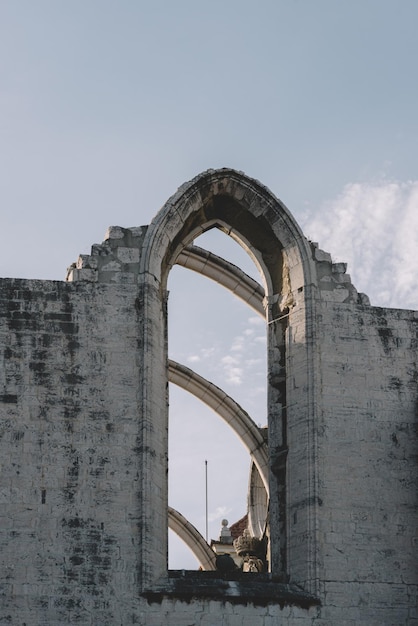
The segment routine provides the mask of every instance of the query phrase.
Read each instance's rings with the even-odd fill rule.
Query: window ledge
[[[256,606],[265,606],[272,603],[278,604],[282,607],[286,605],[295,605],[306,609],[320,603],[317,598],[305,592],[301,588],[294,584],[273,581],[271,575],[254,573],[233,572],[222,575],[217,571],[205,571],[171,570],[168,575],[142,594],[149,602],[160,603],[165,598],[172,598],[189,602],[196,599],[208,599],[237,604],[246,604],[251,603]]]

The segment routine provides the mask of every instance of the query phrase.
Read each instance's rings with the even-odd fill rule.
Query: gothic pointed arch
[[[168,507],[168,525],[170,529],[178,535],[192,552],[200,564],[203,570],[208,571],[212,571],[216,569],[215,562],[215,553],[208,544],[196,528],[178,511],[172,507]]]
[[[179,265],[196,272],[214,281],[223,286],[251,307],[256,312],[265,318],[264,297],[264,291],[260,284],[231,263],[207,250],[201,248],[197,246],[186,246],[177,257],[176,262]]]
[[[221,389],[189,368],[170,359],[168,369],[168,376],[169,380],[193,395],[215,411],[234,431],[247,449],[253,461],[256,465],[266,492],[269,493],[268,474],[268,456],[267,445],[261,431],[241,406]]]
[[[316,472],[314,373],[314,356],[315,327],[312,302],[316,292],[316,276],[309,245],[289,211],[267,188],[240,172],[228,169],[206,171],[184,185],[168,201],[149,226],[144,241],[140,263],[140,300],[143,311],[141,338],[145,354],[140,385],[140,399],[143,417],[142,438],[142,477],[141,513],[144,544],[141,575],[145,587],[166,573],[167,488],[166,477],[168,398],[166,393],[168,378],[166,285],[170,269],[196,237],[210,228],[218,228],[230,236],[246,250],[259,268],[264,284],[268,341],[268,395],[271,564],[273,574],[284,579],[290,576],[311,591],[315,591],[316,571],[316,532],[315,525],[317,501]],[[152,537],[147,532],[152,526]]]

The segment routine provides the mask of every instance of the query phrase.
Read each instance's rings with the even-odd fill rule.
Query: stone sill
[[[219,571],[205,571],[171,570],[168,575],[142,594],[150,603],[161,603],[164,598],[178,599],[188,603],[196,599],[206,599],[245,605],[250,603],[256,606],[265,606],[269,604],[276,604],[282,607],[286,605],[297,606],[306,609],[320,603],[317,598],[305,592],[299,587],[293,584],[274,581],[269,574],[234,572],[221,575]]]

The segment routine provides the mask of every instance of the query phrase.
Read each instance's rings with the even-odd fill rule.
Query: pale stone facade
[[[344,264],[333,264],[329,255],[307,241],[287,209],[261,184],[234,170],[211,170],[182,186],[146,228],[110,228],[106,240],[70,268],[67,282],[4,279],[0,280],[0,332],[1,468],[0,507],[1,585],[0,624],[52,626],[57,624],[243,626],[283,624],[290,626],[417,625],[417,382],[418,312],[373,307],[352,285]],[[167,527],[170,519],[181,526],[181,516],[169,515],[167,503],[167,382],[174,379],[208,403],[218,401],[218,412],[227,418],[250,451],[259,485],[269,496],[269,573],[223,576],[220,572],[174,573],[167,572]],[[179,364],[168,362],[166,348],[166,281],[171,266],[178,262],[221,282],[266,318],[268,332],[269,408],[268,445],[263,434],[227,395],[219,404],[219,390]],[[224,261],[190,246],[196,236],[214,225],[231,235],[252,255],[264,277],[263,288]],[[261,499],[249,512],[254,529],[263,517]]]

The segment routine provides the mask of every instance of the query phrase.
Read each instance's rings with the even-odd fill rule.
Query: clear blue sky
[[[217,0],[154,0],[0,0],[0,213],[2,238],[0,276],[64,279],[67,266],[101,240],[108,225],[146,225],[177,187],[204,169],[231,166],[263,181],[288,207],[310,236],[341,260],[348,260],[354,284],[371,295],[374,304],[418,308],[416,281],[416,253],[418,242],[417,110],[418,4],[415,0]],[[238,322],[234,305],[226,305],[231,314],[230,339],[218,361],[232,368],[235,337],[252,337],[251,313]],[[184,349],[183,360],[201,358],[213,344],[213,335]],[[236,387],[239,396],[254,371],[247,368]],[[254,398],[240,398],[252,407]],[[208,362],[207,373],[217,368]],[[186,399],[179,404],[186,413]]]

